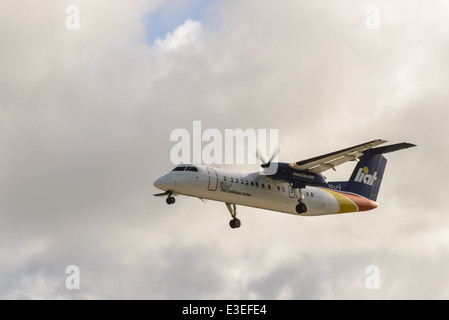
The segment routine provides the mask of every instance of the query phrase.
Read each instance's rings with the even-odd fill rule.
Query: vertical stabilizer
[[[363,152],[363,156],[359,158],[359,161],[348,182],[334,182],[329,183],[329,188],[337,189],[357,194],[367,198],[371,200],[376,201],[384,173],[387,161],[383,154],[416,146],[414,144],[406,143],[401,143],[367,150]]]
[[[365,152],[364,156],[360,160],[346,186],[346,191],[354,193],[362,196],[374,201],[376,201],[387,162],[387,159],[383,155],[378,153],[372,154],[369,152]]]

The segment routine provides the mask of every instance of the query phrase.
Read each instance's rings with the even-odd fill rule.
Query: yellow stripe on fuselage
[[[348,198],[341,194],[330,190],[328,189],[322,189],[329,193],[338,201],[340,208],[339,212],[337,213],[342,213],[355,212],[359,211],[359,210],[355,203]]]

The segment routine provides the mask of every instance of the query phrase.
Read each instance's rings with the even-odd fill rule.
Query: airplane
[[[171,171],[157,179],[154,183],[155,187],[164,191],[153,196],[161,197],[166,196],[166,204],[175,204],[175,196],[181,195],[217,201],[224,202],[232,218],[229,223],[232,229],[241,227],[241,222],[237,217],[237,205],[252,207],[303,216],[313,216],[368,211],[378,207],[377,198],[387,161],[383,154],[417,146],[406,142],[380,147],[387,140],[377,139],[362,144],[305,160],[289,163],[281,162],[271,163],[273,158],[261,165],[263,170],[250,173],[245,173],[202,165],[186,164],[180,164]],[[349,161],[358,162],[348,181],[328,182],[322,172],[332,169]],[[273,164],[277,165],[276,172],[267,170]]]

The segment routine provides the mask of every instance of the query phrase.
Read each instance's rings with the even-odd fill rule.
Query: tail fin
[[[364,152],[364,157],[363,155],[353,172],[346,186],[345,191],[351,192],[362,196],[374,201],[376,201],[387,162],[387,159],[380,153]]]
[[[363,155],[360,159],[349,180],[345,183],[329,183],[330,188],[335,188],[339,185],[338,189],[360,195],[374,201],[376,201],[379,191],[387,161],[383,154],[416,146],[414,144],[406,143],[400,143],[398,144],[376,148],[364,151]]]

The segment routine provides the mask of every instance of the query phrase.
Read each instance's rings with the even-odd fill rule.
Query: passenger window
[[[282,187],[282,192],[285,192],[285,187]]]
[[[254,186],[254,182],[252,180],[251,182],[251,186]]]
[[[259,186],[258,182],[255,182],[256,187],[260,187]]]
[[[244,183],[243,179],[240,179],[242,185]]]
[[[231,182],[235,182],[233,180],[233,177],[231,177],[230,180]]]
[[[280,187],[278,186],[277,185],[277,190],[280,191]]]
[[[248,185],[248,180],[245,180],[245,184]]]
[[[268,185],[268,189],[271,189],[271,185],[269,183]]]
[[[264,183],[261,184],[262,188],[265,188]]]

